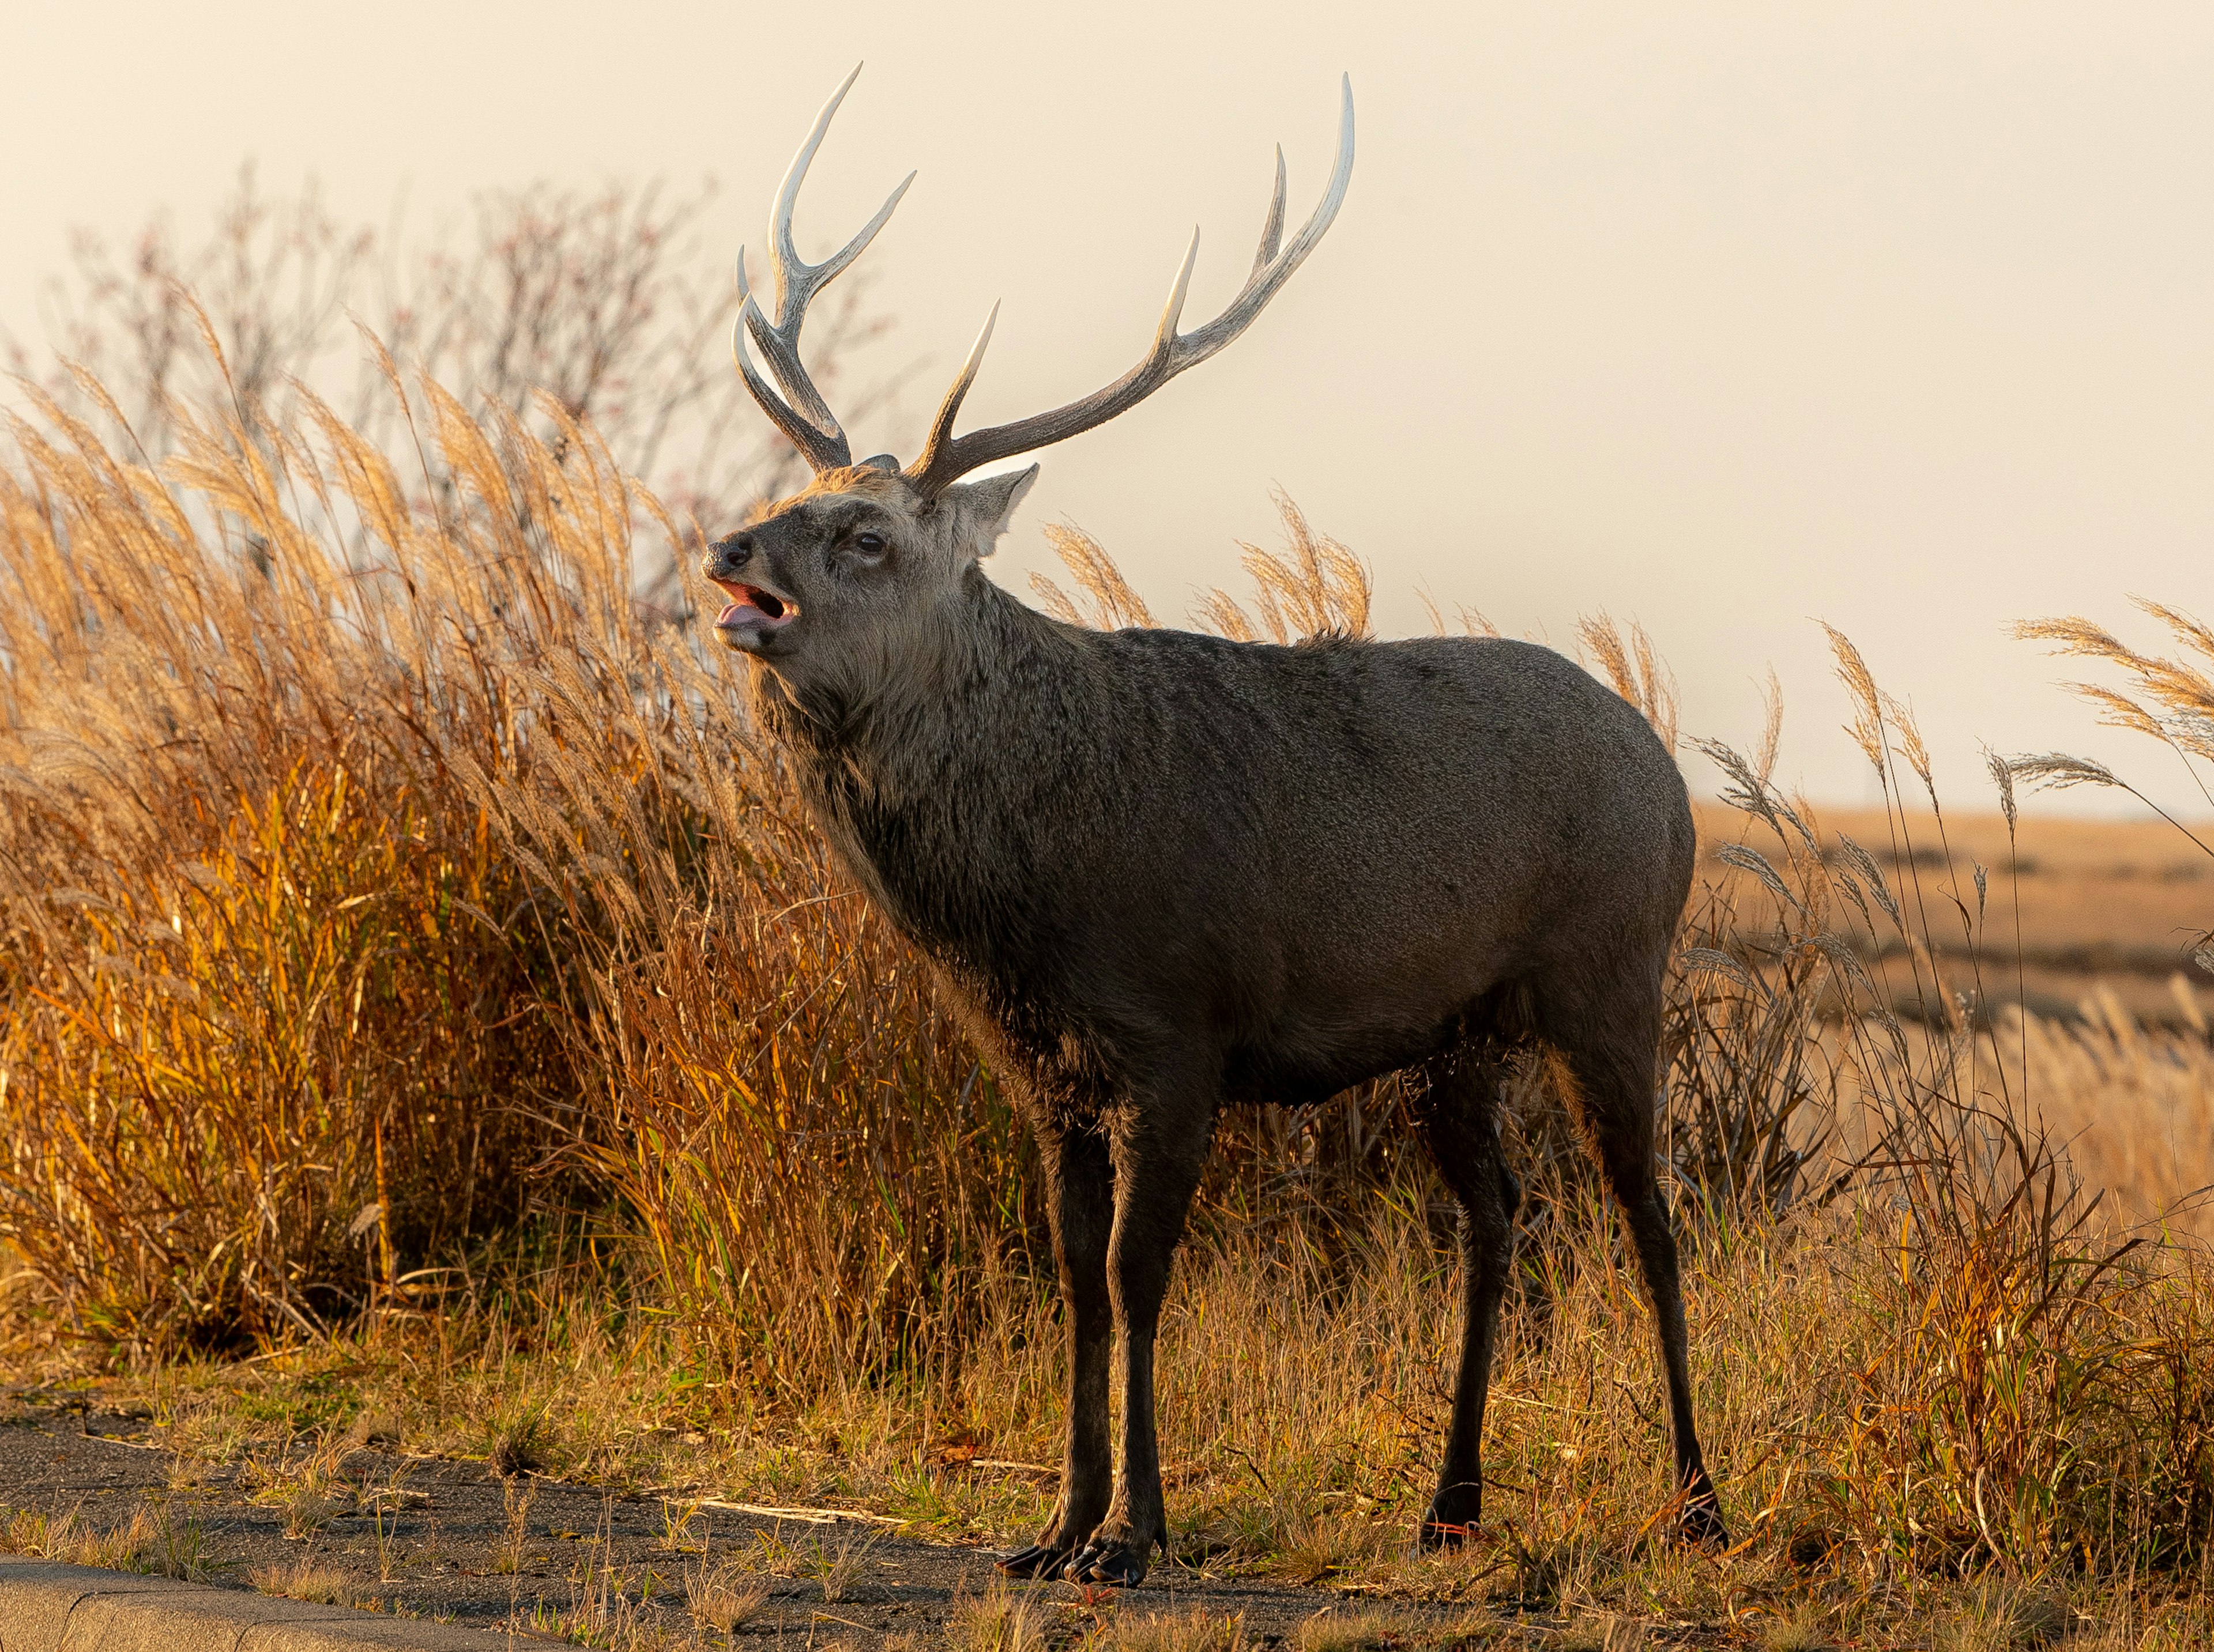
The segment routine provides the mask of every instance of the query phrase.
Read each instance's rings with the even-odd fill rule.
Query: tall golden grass
[[[597,1364],[687,1373],[661,1404],[874,1415],[879,1440],[908,1439],[908,1406],[1039,1449],[1059,1401],[1024,1145],[1005,1098],[933,999],[925,975],[839,874],[751,726],[730,659],[633,600],[635,547],[681,547],[688,532],[554,405],[545,441],[504,407],[477,418],[427,383],[399,463],[304,393],[294,424],[236,398],[177,411],[178,455],[156,474],[46,400],[0,473],[0,1233],[14,1260],[7,1323],[20,1358],[40,1343],[138,1361],[369,1328],[447,1350],[454,1303],[498,1326],[499,1369],[547,1303],[501,1296],[491,1241],[547,1245],[589,1273]],[[1953,853],[1919,735],[1841,637],[1837,655],[1865,746],[1895,805],[1911,773],[1936,812],[1931,856],[1895,806],[1889,856],[1844,852],[1771,782],[1775,734],[1751,757],[1711,744],[1740,826],[1690,916],[1670,995],[1666,1156],[1691,1235],[1699,1362],[1741,1527],[1763,1543],[1803,1536],[1869,1569],[2177,1568],[2201,1555],[2214,1503],[2214,1320],[2195,1248],[2116,1222],[2083,1173],[2123,1161],[2082,1144],[2206,1100],[2214,1065],[2202,1038],[1979,1014],[2005,953],[1988,882]],[[1391,1125],[1389,1082],[1307,1113],[1239,1121],[1206,1196],[1178,1313],[1177,1448],[1223,1460],[1244,1439],[1265,1497],[1238,1515],[1220,1479],[1203,1519],[1277,1510],[1280,1545],[1342,1507],[1406,1518],[1446,1386],[1450,1209]],[[1496,1425],[1517,1540],[1619,1564],[1666,1497],[1634,1285],[1538,1065],[1516,1080],[1516,1126],[1538,1173]],[[1367,572],[1287,509],[1288,551],[1249,551],[1254,610],[1218,592],[1201,619],[1232,636],[1367,630]],[[1601,619],[1584,640],[1625,694],[1669,729],[1673,698],[1650,643]],[[1150,624],[1150,613],[1098,546],[1071,533],[1060,546],[1093,619]],[[2138,1215],[2173,1203],[2204,1166],[2180,1145],[2121,1174]],[[1874,985],[1862,958],[1886,945],[1907,961],[1917,1013]],[[1603,1383],[1590,1356],[1601,1330],[1635,1352]]]
[[[625,1195],[662,1298],[739,1350],[762,1341],[841,1359],[884,1355],[907,1316],[1022,1228],[1019,1149],[995,1088],[933,1006],[913,963],[831,871],[772,760],[754,750],[730,669],[632,601],[634,524],[678,539],[651,497],[617,472],[591,431],[543,405],[560,438],[543,442],[501,408],[480,423],[427,382],[437,477],[402,472],[310,396],[300,426],[275,427],[237,403],[178,411],[180,452],[161,476],[126,461],[50,400],[0,482],[0,714],[6,726],[0,888],[11,940],[0,983],[7,1162],[0,1206],[22,1301],[49,1327],[144,1351],[323,1329],[370,1303],[395,1308],[428,1293],[459,1248],[547,1204]]]

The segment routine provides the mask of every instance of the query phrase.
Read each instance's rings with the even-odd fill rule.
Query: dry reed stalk
[[[2095,684],[2073,683],[2073,691],[2101,710],[2100,722],[2150,736],[2168,747],[2205,800],[2214,807],[2207,768],[2214,760],[2214,630],[2179,609],[2140,597],[2135,606],[2166,627],[2181,649],[2175,656],[2152,655],[2130,648],[2101,627],[2075,616],[2025,623],[2016,627],[2016,636],[2052,643],[2054,653],[2101,661],[2119,667],[2129,679],[2136,697]],[[2055,789],[2088,783],[2125,790],[2157,813],[2211,861],[2214,845],[2184,825],[2104,765],[2058,753],[2012,759],[2010,774]],[[2201,968],[2214,975],[2214,922],[2202,931],[2193,956]]]

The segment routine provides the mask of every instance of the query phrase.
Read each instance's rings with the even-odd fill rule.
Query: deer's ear
[[[940,498],[955,510],[959,540],[980,558],[993,554],[999,539],[1006,532],[1013,513],[1037,479],[1039,467],[1035,464],[1023,470],[953,485],[946,488]]]

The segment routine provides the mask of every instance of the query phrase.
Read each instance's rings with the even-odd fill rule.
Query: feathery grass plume
[[[2167,627],[2184,649],[2183,656],[2166,657],[2141,654],[2090,621],[2074,616],[2021,623],[2014,630],[2017,637],[2053,643],[2055,654],[2107,661],[2122,668],[2133,680],[2138,698],[2098,685],[2075,683],[2068,686],[2100,710],[2100,722],[2156,738],[2173,750],[2204,798],[2214,805],[2214,791],[2199,765],[2214,761],[2214,678],[2186,656],[2195,655],[2214,667],[2214,631],[2180,610],[2139,597],[2134,605]],[[2070,778],[2058,753],[2027,760],[2043,766],[2037,777],[2050,786],[2093,783],[2119,787],[2154,808],[2213,859],[2214,848],[2103,765],[2083,762],[2080,778]]]
[[[2101,710],[2100,722],[2157,738],[2175,753],[2203,796],[2214,804],[2214,792],[2198,765],[2214,761],[2214,678],[2186,658],[2155,657],[2129,649],[2106,630],[2076,616],[2023,623],[2015,628],[2016,637],[2055,643],[2054,653],[2108,661],[2131,674],[2142,701],[2100,686],[2077,683],[2070,686]],[[2101,764],[2058,753],[2012,759],[2009,771],[2053,789],[2087,783],[2129,791],[2213,860],[2214,846],[2130,783]],[[2168,627],[2186,650],[2214,665],[2214,631],[2191,616],[2166,605],[2139,597],[2135,606]],[[2202,933],[2189,955],[2199,967],[2214,975],[2214,926]]]
[[[2006,760],[2011,775],[2040,789],[2058,790],[2084,784],[2131,789],[2111,769],[2095,761],[2058,753],[2026,754]]]
[[[1862,884],[1874,897],[1887,917],[1903,936],[1905,933],[1906,923],[1897,901],[1893,897],[1874,856],[1847,834],[1839,832],[1837,840],[1838,849],[1858,873]]]
[[[1151,628],[1156,624],[1148,608],[1098,541],[1073,526],[1055,523],[1044,528],[1047,539],[1091,606],[1088,613],[1043,573],[1033,572],[1031,585],[1049,611],[1066,622],[1107,631],[1134,627]]]
[[[1632,622],[1626,639],[1618,624],[1604,612],[1579,620],[1576,632],[1586,648],[1599,661],[1617,692],[1642,713],[1671,753],[1678,748],[1677,688],[1673,675],[1667,671],[1642,625]],[[1767,762],[1772,768],[1773,753]]]
[[[1764,783],[1771,780],[1780,755],[1784,706],[1782,687],[1773,665],[1769,665],[1760,691],[1764,710],[1763,735],[1751,760],[1751,769]]]
[[[1274,497],[1284,527],[1287,547],[1279,553],[1250,543],[1241,543],[1242,565],[1255,584],[1261,631],[1280,643],[1327,636],[1373,637],[1371,619],[1372,583],[1367,566],[1341,542],[1316,532],[1288,495],[1278,492]]]
[[[2214,677],[2187,657],[2151,656],[2127,647],[2107,631],[2076,616],[2021,623],[2014,629],[2018,638],[2052,642],[2056,654],[2103,660],[2121,667],[2134,679],[2137,692],[2152,703],[2151,708],[2112,691],[2070,685],[2103,708],[2102,722],[2156,735],[2172,744],[2185,759],[2214,759]],[[2186,650],[2214,665],[2214,631],[2180,610],[2139,597],[2134,606],[2167,627]]]
[[[1372,582],[1365,564],[1341,542],[1316,532],[1292,498],[1280,491],[1273,497],[1285,530],[1286,549],[1278,552],[1241,540],[1242,564],[1254,585],[1257,618],[1227,592],[1216,588],[1200,601],[1190,617],[1200,628],[1238,641],[1269,640],[1281,644],[1333,636],[1367,637],[1372,636]],[[1444,625],[1433,604],[1433,616],[1441,631]]]
[[[1936,811],[1942,814],[1936,795],[1931,760],[1909,705],[1887,694],[1884,704],[1898,741],[1898,750],[1907,760],[1911,770],[1922,782]]]
[[[1726,782],[1720,800],[1769,826],[1780,838],[1785,837],[1784,826],[1789,821],[1803,844],[1813,846],[1813,837],[1793,808],[1770,783],[1769,774],[1723,741],[1702,737],[1691,740],[1692,747],[1721,769]]]
[[[1823,628],[1828,636],[1837,663],[1835,673],[1849,691],[1855,710],[1854,721],[1845,726],[1888,791],[1890,786],[1883,697],[1857,647],[1842,632],[1825,623]]]
[[[1909,706],[1879,687],[1858,648],[1844,633],[1826,623],[1823,627],[1831,640],[1838,678],[1846,686],[1855,707],[1854,721],[1847,728],[1888,791],[1893,783],[1889,758],[1894,747],[1927,789],[1935,807],[1936,800],[1931,760]]]
[[[1751,873],[1782,903],[1795,909],[1801,908],[1798,896],[1789,888],[1765,856],[1758,850],[1741,844],[1724,844],[1716,850],[1717,856],[1724,863]]]
[[[2074,681],[2065,685],[2070,692],[2100,709],[2099,724],[2165,740],[2169,736],[2160,718],[2123,694],[2099,685]]]
[[[1988,747],[1984,747],[1987,771],[1992,780],[2010,838],[2016,831],[2018,814],[2015,784],[2015,769],[2008,760]]]
[[[1501,635],[1498,626],[1482,612],[1465,603],[1456,604],[1455,615],[1461,633],[1471,636],[1495,637]],[[1429,619],[1433,633],[1440,637],[1453,634],[1441,607],[1427,590],[1418,590],[1416,594]],[[1243,611],[1222,592],[1216,591],[1202,607],[1202,613],[1211,614],[1219,612],[1217,604],[1225,604],[1243,620]],[[1205,621],[1202,628],[1217,630],[1225,635],[1236,635],[1232,630]]]
[[[1190,611],[1190,619],[1197,629],[1237,642],[1253,642],[1261,640],[1251,616],[1227,593],[1217,588],[1201,599]]]

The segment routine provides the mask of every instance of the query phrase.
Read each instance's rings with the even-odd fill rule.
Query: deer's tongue
[[[773,593],[749,586],[738,588],[740,592],[729,601],[715,622],[715,627],[726,642],[737,643],[741,639],[753,641],[781,629],[796,617],[797,610]]]

